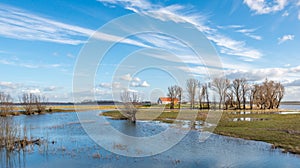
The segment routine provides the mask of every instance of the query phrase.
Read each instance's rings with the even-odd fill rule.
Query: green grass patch
[[[240,138],[267,142],[273,144],[273,147],[278,147],[284,149],[285,152],[289,152],[293,153],[300,154],[300,114],[284,114],[286,115],[277,114],[278,111],[270,111],[254,110],[249,114],[245,114],[231,113],[236,111],[230,110],[232,111],[226,111],[224,112],[218,125],[214,131],[214,133],[222,135]],[[168,123],[173,123],[175,119],[185,120],[194,117],[195,111],[185,109],[182,112],[183,115],[179,118],[178,117],[179,112],[178,109],[173,110],[167,109],[163,112],[159,112],[154,109],[139,109],[136,116],[138,120],[155,120]],[[102,115],[111,117],[115,119],[127,119],[118,111],[109,111],[107,112],[103,112]],[[208,111],[206,110],[198,110],[196,114],[196,120],[200,120],[205,121]],[[244,118],[244,120],[248,119],[253,119],[253,121],[233,121],[239,118]]]

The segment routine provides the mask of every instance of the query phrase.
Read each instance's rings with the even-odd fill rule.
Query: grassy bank
[[[62,105],[60,106],[48,106],[45,108],[46,110],[42,112],[32,112],[35,114],[44,114],[48,113],[67,112],[76,112],[94,110],[110,110],[115,109],[115,106],[111,105],[104,106],[92,105],[75,105],[77,106],[69,105]],[[24,110],[22,107],[15,106],[11,112],[1,113],[0,111],[0,117],[12,116],[25,115],[27,115],[26,114]]]
[[[297,154],[300,154],[300,114],[278,114],[279,111],[269,110],[258,110],[248,111],[251,113],[242,114],[238,113],[239,111],[230,110],[224,112],[218,125],[214,131],[214,133],[222,135],[240,138],[267,142],[273,144],[273,148],[282,148],[285,152],[289,152]],[[184,114],[181,118],[177,118],[178,112],[177,110],[172,111],[168,110],[161,113],[154,110],[139,110],[136,116],[138,120],[148,120],[154,118],[159,121],[170,123],[173,122],[172,119],[187,119],[192,115],[192,111],[188,110],[184,110],[185,116]],[[120,112],[115,110],[102,113],[102,115],[114,118],[115,119],[126,119]],[[199,111],[196,116],[196,120],[200,120],[204,121],[209,111]]]

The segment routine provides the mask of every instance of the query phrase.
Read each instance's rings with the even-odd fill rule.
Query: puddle
[[[295,111],[293,112],[279,112],[279,114],[300,114],[300,112]]]
[[[264,121],[269,119],[263,118],[255,118],[246,117],[242,118],[234,118],[229,120],[234,122],[243,121],[250,121],[248,122],[253,121]]]

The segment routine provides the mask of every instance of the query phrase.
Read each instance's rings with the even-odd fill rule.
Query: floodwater
[[[292,105],[288,105],[282,104],[284,105],[280,105],[280,109],[285,109],[296,110],[300,110],[300,105],[298,104]]]
[[[270,144],[262,142],[252,141],[233,138],[212,134],[205,142],[199,142],[199,136],[201,132],[202,123],[196,123],[194,128],[177,145],[162,153],[153,156],[143,157],[129,157],[118,155],[106,150],[96,143],[86,134],[79,121],[76,113],[54,113],[52,114],[25,116],[23,115],[12,118],[22,126],[26,125],[30,132],[29,134],[34,138],[41,138],[45,142],[40,146],[35,146],[29,149],[25,152],[16,152],[8,154],[4,151],[0,151],[0,167],[19,167],[38,168],[57,167],[55,168],[66,167],[78,168],[85,167],[183,167],[280,167],[300,167],[300,156],[286,153],[282,153],[280,149],[272,149]],[[149,136],[160,133],[172,125],[158,122],[152,122],[138,121],[135,126],[124,120],[113,120],[105,118],[110,125],[126,134],[134,136]],[[84,124],[99,127],[98,119],[102,117],[98,115],[99,111],[83,112],[87,114],[93,113],[95,117],[91,119],[82,121]],[[190,122],[184,122],[181,126],[186,127]]]

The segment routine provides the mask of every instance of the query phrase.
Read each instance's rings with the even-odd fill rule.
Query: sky
[[[285,101],[300,100],[300,46],[300,0],[248,0],[198,1],[188,0],[184,1],[174,0],[70,0],[60,1],[56,0],[48,1],[43,0],[37,1],[29,0],[25,1],[1,0],[0,8],[0,91],[10,93],[17,102],[19,94],[30,93],[45,95],[51,101],[73,101],[74,76],[76,76],[76,67],[84,61],[88,70],[90,57],[84,54],[85,49],[96,39],[100,43],[115,43],[96,64],[97,68],[96,73],[84,73],[94,80],[93,90],[84,91],[92,94],[82,94],[82,100],[90,100],[94,99],[107,100],[118,97],[118,91],[125,88],[129,91],[139,93],[143,100],[155,100],[158,96],[166,95],[168,86],[175,84],[184,85],[185,80],[192,77],[197,79],[204,83],[209,80],[209,71],[220,70],[230,79],[245,77],[252,83],[259,83],[266,78],[280,82],[286,87]],[[215,57],[211,56],[214,52],[221,64],[212,67],[205,63],[194,54],[192,49],[188,47],[184,40],[177,38],[167,33],[163,34],[160,29],[172,31],[178,25],[185,25],[184,29],[190,29],[191,34],[184,39],[192,41],[197,46],[211,45],[201,53],[205,60],[215,61]],[[157,30],[158,32],[140,33],[124,38],[119,37],[120,32],[135,32],[131,30],[143,26]],[[136,15],[149,18],[164,24],[171,24],[175,26],[161,26],[144,24],[142,19],[136,26],[136,20],[132,19],[132,15]],[[123,25],[117,26],[119,19]],[[194,39],[199,35],[200,40]]]

